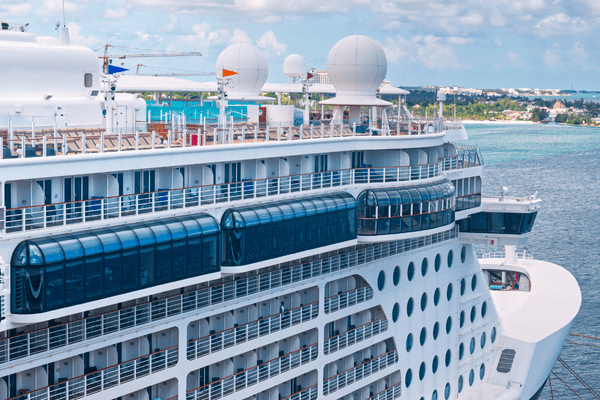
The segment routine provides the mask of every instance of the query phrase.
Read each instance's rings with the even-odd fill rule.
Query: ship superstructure
[[[391,105],[375,96],[387,68],[382,48],[368,37],[353,36],[338,42],[328,57],[328,73],[338,93],[328,102],[335,110],[328,124],[227,123],[227,116],[216,125],[182,123],[182,128],[159,131],[135,118],[131,131],[117,129],[118,110],[110,105],[114,91],[108,79],[99,110],[108,109],[94,126],[58,126],[52,121],[44,129],[14,125],[28,110],[7,112],[6,130],[2,135],[2,207],[0,252],[3,284],[0,350],[0,398],[19,399],[300,399],[531,399],[539,395],[582,300],[575,279],[561,267],[532,260],[527,254],[516,255],[514,249],[530,231],[540,204],[536,197],[487,199],[481,195],[482,158],[479,150],[454,143],[467,137],[461,122],[438,117],[416,118],[405,108],[394,115],[385,110]],[[259,50],[250,45],[237,45],[236,51],[256,62],[249,86],[244,74],[224,85],[218,101],[251,96],[267,81]],[[474,242],[507,246],[507,256],[491,254],[480,263],[473,249]],[[272,108],[269,115],[287,116],[285,109]]]

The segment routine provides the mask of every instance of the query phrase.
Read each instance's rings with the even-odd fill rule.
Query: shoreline
[[[506,124],[504,125],[512,124],[540,124],[532,121],[524,121],[502,120],[497,120],[493,121],[489,120],[462,120],[463,124]]]

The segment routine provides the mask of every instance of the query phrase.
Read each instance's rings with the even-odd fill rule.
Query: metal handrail
[[[364,286],[357,288],[326,298],[324,302],[324,309],[326,314],[342,310],[348,307],[368,301],[373,298],[373,289],[369,286]]]
[[[382,318],[369,322],[331,337],[324,341],[324,354],[328,355],[342,349],[372,337],[380,333],[387,331],[387,319],[383,316]]]

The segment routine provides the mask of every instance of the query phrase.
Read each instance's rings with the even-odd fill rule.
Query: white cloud
[[[451,45],[467,45],[475,43],[475,40],[471,38],[457,37],[448,37],[446,40],[447,43]]]
[[[96,38],[92,36],[85,36],[81,35],[82,27],[77,24],[73,22],[68,23],[69,31],[70,43],[75,44],[88,46],[92,46],[101,42],[101,40]]]
[[[172,44],[167,47],[167,50],[179,50],[184,49],[188,50],[201,51],[205,56],[209,56],[209,49],[215,47],[222,47],[231,43],[246,42],[250,41],[246,32],[239,29],[234,30],[233,36],[227,29],[221,29],[211,30],[210,23],[204,22],[192,26],[192,34],[182,35],[178,35]]]
[[[155,35],[144,33],[141,31],[137,31],[136,33],[139,39],[140,39],[140,43],[146,43],[144,42],[154,41],[161,42],[163,41],[163,37],[159,35],[153,34]]]
[[[43,17],[42,20],[46,22],[51,20],[60,19],[62,20],[63,12],[62,14],[63,6],[62,0],[43,0],[42,5],[36,8],[34,12],[38,15]],[[84,10],[87,6],[67,1],[64,1],[64,7],[65,13],[69,20],[85,16]]]
[[[390,62],[395,63],[407,58],[411,61],[419,63],[423,65],[430,70],[459,70],[471,68],[471,65],[460,60],[451,45],[443,44],[441,38],[432,36],[415,36],[408,40],[399,35],[394,38],[388,37],[384,44],[384,49],[387,57]]]
[[[587,22],[577,16],[573,18],[563,13],[559,13],[550,16],[539,21],[533,28],[533,33],[541,37],[546,37],[570,35],[578,35],[587,32],[590,28]]]
[[[494,46],[497,47],[503,47],[504,45],[502,41],[497,37],[496,37],[493,42]]]
[[[247,43],[252,44],[252,42],[248,35],[246,31],[240,29],[236,29],[233,31],[233,35],[230,40],[230,43],[234,44],[235,43]]]
[[[177,15],[173,14],[169,14],[169,20],[170,22],[163,26],[162,31],[166,32],[170,32],[176,29],[177,25],[178,19]]]
[[[591,64],[587,60],[590,53],[586,51],[584,46],[581,42],[577,42],[573,47],[569,53],[569,57],[572,62],[576,65],[580,67],[585,71],[589,71],[589,70],[593,69]]]
[[[520,57],[520,56],[513,52],[509,52],[506,57],[506,61],[509,67],[512,67],[518,69],[526,69],[528,66],[527,62],[523,61]]]
[[[104,18],[107,19],[117,20],[125,18],[128,14],[128,12],[125,8],[121,8],[116,10],[110,9],[106,9],[104,13]]]
[[[560,46],[556,43],[554,43],[551,48],[545,51],[542,56],[545,65],[550,68],[555,68],[560,66],[561,62],[561,51]]]
[[[263,49],[267,56],[271,56],[275,55],[280,56],[285,52],[287,47],[285,44],[278,41],[273,31],[266,31],[262,36],[257,42],[257,47]]]
[[[0,5],[1,13],[3,17],[12,17],[23,16],[29,14],[33,7],[32,4],[25,2],[26,3],[14,4],[4,4]]]

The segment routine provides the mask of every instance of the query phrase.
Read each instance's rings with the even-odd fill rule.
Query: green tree
[[[531,111],[531,120],[534,121],[538,122],[543,120],[547,118],[548,114],[548,112],[544,109],[536,107],[534,107]]]

